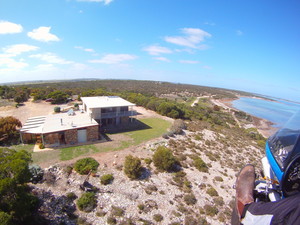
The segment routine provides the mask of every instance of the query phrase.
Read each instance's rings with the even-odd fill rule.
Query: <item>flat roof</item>
[[[28,118],[27,120],[23,126],[20,130],[20,132],[25,133],[39,133],[41,134],[57,132],[67,130],[92,126],[98,125],[99,124],[86,113],[82,113],[78,111],[76,111],[74,115],[68,115],[68,113],[61,113],[50,115],[45,116],[38,119],[38,121],[34,118]]]
[[[101,108],[118,107],[130,106],[134,106],[136,105],[118,96],[97,96],[95,97],[81,97],[82,102],[87,105],[88,108]]]

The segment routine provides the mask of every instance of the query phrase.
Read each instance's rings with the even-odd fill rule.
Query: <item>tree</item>
[[[156,167],[160,170],[167,171],[173,171],[178,164],[179,164],[178,160],[174,157],[170,149],[167,148],[163,146],[159,146],[155,152],[153,156],[153,162]]]
[[[12,149],[4,148],[0,148],[0,214],[0,218],[1,224],[28,224],[32,223],[32,217],[35,213],[33,212],[36,208],[38,204],[38,199],[30,193],[29,188],[26,184],[31,178],[31,174],[29,170],[28,166],[31,161],[31,155],[27,152],[23,150],[19,151],[16,151]]]
[[[141,160],[137,157],[131,156],[133,155],[130,155],[126,156],[124,164],[124,172],[129,178],[134,179],[138,179],[140,177],[142,169],[141,162]]]
[[[20,121],[17,118],[10,116],[6,117],[0,117],[0,145],[16,143],[18,140],[19,136],[17,130],[18,127],[22,127],[22,125]]]
[[[62,91],[54,91],[52,92],[46,97],[51,98],[53,99],[52,104],[58,104],[65,103],[67,100],[68,96],[69,95]]]

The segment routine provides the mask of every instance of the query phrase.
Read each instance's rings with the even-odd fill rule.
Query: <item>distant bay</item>
[[[295,103],[282,100],[273,100],[275,101],[266,100],[258,98],[242,97],[238,98],[240,99],[235,100],[232,102],[232,106],[237,109],[245,112],[251,115],[268,120],[275,124],[274,126],[279,128],[282,127],[293,114],[300,110],[300,104]]]

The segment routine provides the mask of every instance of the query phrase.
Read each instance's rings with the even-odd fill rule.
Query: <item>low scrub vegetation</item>
[[[179,163],[175,156],[172,154],[171,150],[163,146],[159,146],[155,152],[153,156],[153,162],[157,169],[164,171],[172,171],[176,170],[176,166],[180,165],[179,164]]]
[[[140,177],[142,170],[141,160],[137,157],[131,156],[133,155],[130,155],[126,156],[124,164],[124,173],[131,179],[138,179]]]
[[[76,162],[74,165],[74,167],[75,171],[82,175],[87,174],[91,171],[92,172],[96,172],[98,168],[99,164],[96,160],[90,157],[86,158],[84,158],[77,161]]]
[[[100,180],[101,184],[106,185],[111,184],[114,179],[113,175],[111,174],[104,174],[106,175],[102,175],[100,178]]]
[[[80,210],[86,212],[91,212],[97,206],[97,202],[95,193],[91,192],[86,192],[88,193],[83,193],[79,199],[77,201],[77,206],[79,209]]]

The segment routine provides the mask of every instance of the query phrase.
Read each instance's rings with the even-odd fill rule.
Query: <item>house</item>
[[[62,145],[70,145],[84,143],[86,142],[99,140],[99,124],[87,114],[85,113],[69,114],[71,113],[60,113],[58,114],[28,118],[26,122],[20,130],[21,139],[23,143],[33,143],[37,142],[43,143],[45,147],[56,147]]]
[[[108,127],[112,127],[120,125],[125,125],[132,121],[134,116],[137,114],[133,109],[134,104],[121,98],[117,96],[98,96],[96,97],[81,97],[82,103],[82,110],[90,115],[94,119],[99,123],[102,128]]]
[[[136,112],[132,109],[135,105],[117,96],[103,96],[99,97],[81,97],[83,103],[80,111],[73,111],[73,109],[69,110],[68,113],[64,113],[28,118],[26,122],[20,130],[21,139],[23,143],[33,143],[38,142],[43,143],[45,147],[56,147],[62,145],[72,145],[99,140],[100,136],[100,129],[112,128],[116,127],[125,126],[132,122]]]

